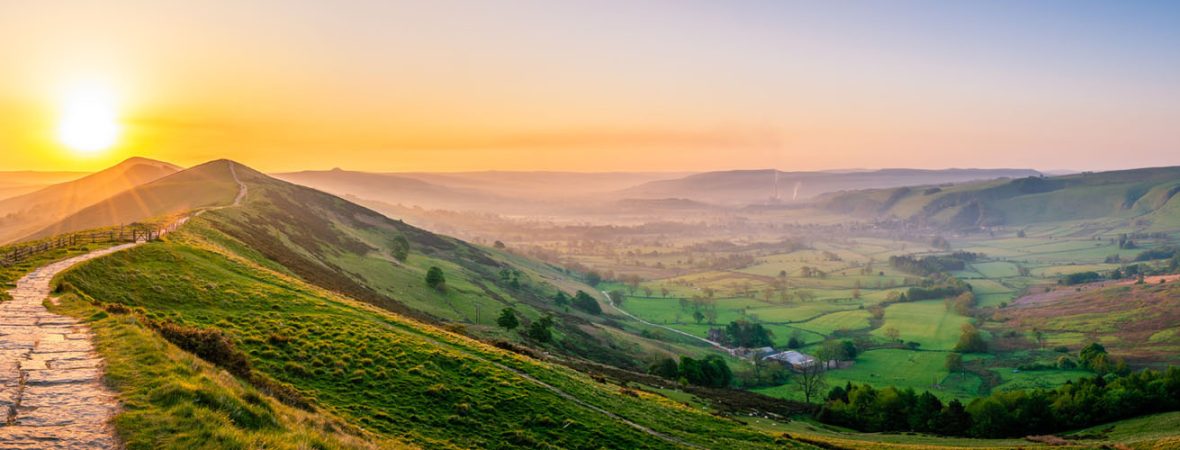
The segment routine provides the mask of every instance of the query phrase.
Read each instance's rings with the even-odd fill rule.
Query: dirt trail
[[[628,317],[646,325],[660,328],[688,337],[695,339],[732,354],[734,352],[720,343],[704,338],[673,328],[662,325],[649,322],[638,317],[624,310],[614,303],[609,293],[605,291],[601,291],[608,304],[618,312]]]

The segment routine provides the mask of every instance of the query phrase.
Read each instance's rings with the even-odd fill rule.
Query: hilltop
[[[24,237],[108,198],[175,173],[181,168],[168,163],[142,158],[131,158],[105,170],[71,181],[57,184],[26,194],[0,201],[0,243]]]
[[[177,214],[204,207],[231,204],[238,191],[238,185],[230,168],[231,161],[220,160],[172,173],[132,187],[98,201],[67,216],[29,236],[31,238],[38,238],[57,234],[111,226],[126,225],[152,218]],[[240,176],[250,178],[264,175],[246,169]]]

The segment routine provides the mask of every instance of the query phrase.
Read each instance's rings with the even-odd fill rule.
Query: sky
[[[559,170],[568,171],[694,171],[772,167],[784,170],[897,167],[1014,167],[1089,170],[1180,164],[1180,2],[998,1],[543,1],[522,0],[428,1],[36,1],[0,1],[0,170],[96,170],[135,155],[186,165],[227,157],[266,171],[340,168],[375,171]],[[62,129],[79,85],[102,94],[120,126],[113,147],[88,153],[63,143]]]

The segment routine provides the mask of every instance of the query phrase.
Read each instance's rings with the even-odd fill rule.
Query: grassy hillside
[[[768,170],[743,170],[701,173],[681,178],[653,181],[619,191],[617,195],[623,198],[657,199],[662,198],[681,198],[712,203],[739,205],[762,204],[775,195],[780,199],[788,202],[812,198],[825,193],[861,189],[879,189],[913,185],[964,182],[1005,177],[1023,177],[1040,175],[1035,171],[1024,169],[948,169],[944,170],[890,169],[842,173],[822,172],[783,172]]]
[[[64,311],[89,318],[99,336],[101,352],[107,357],[114,386],[131,399],[115,423],[130,448],[162,446],[250,447],[263,443],[292,448],[303,442],[322,447],[347,447],[354,439],[385,447],[408,443],[428,448],[514,447],[571,448],[758,448],[803,446],[682,405],[659,396],[600,382],[575,371],[511,353],[357,302],[304,283],[248,249],[247,244],[215,229],[217,221],[201,217],[163,243],[152,244],[86,264],[63,275],[60,282],[71,295],[64,301]],[[171,342],[184,346],[201,333],[215,333],[229,343],[218,352],[206,351],[205,358],[238,376],[231,379],[189,359],[161,337],[170,333],[152,330],[171,330]],[[277,392],[291,407],[260,396],[259,392]],[[354,426],[331,426],[335,419]]]
[[[558,289],[572,295],[576,290],[595,291],[553,266],[527,261],[495,250],[476,247],[464,242],[428,232],[322,192],[277,180],[238,165],[237,174],[250,191],[242,207],[217,210],[203,216],[214,227],[268,261],[270,268],[292,274],[315,285],[427,322],[459,326],[474,336],[520,342],[524,340],[518,332],[506,332],[494,323],[503,308],[513,309],[527,324],[546,315],[555,316],[556,339],[549,350],[624,367],[638,368],[657,355],[695,354],[700,351],[674,343],[654,341],[638,336],[643,327],[620,316],[592,315],[552,301]],[[430,267],[441,267],[446,277],[445,290],[432,289],[423,281]],[[410,246],[404,262],[395,257],[397,241],[403,238]]]
[[[1175,196],[1180,190],[1180,168],[1168,167],[1080,174],[1049,178],[1033,177],[964,184],[955,186],[929,186],[848,192],[827,196],[820,200],[828,209],[876,217],[893,217],[941,226],[960,228],[1003,225],[1016,226],[1047,222],[1100,219],[1135,219],[1140,225],[1174,230],[1180,223],[1175,204]]]

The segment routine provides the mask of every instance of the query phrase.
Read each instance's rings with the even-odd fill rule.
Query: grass
[[[961,334],[961,326],[971,320],[947,310],[942,300],[923,301],[892,304],[885,309],[885,321],[883,326],[873,331],[874,336],[884,337],[887,330],[893,328],[898,330],[901,340],[918,342],[923,350],[952,350]]]
[[[161,339],[135,316],[110,314],[75,294],[68,294],[61,299],[60,305],[52,308],[56,312],[85,319],[95,336],[95,345],[107,364],[104,380],[119,394],[121,408],[114,424],[125,447],[131,449],[175,448],[198,449],[239,449],[262,448],[289,449],[321,448],[326,449],[409,448],[414,446],[389,437],[378,437],[325,412],[311,413],[288,406],[276,401],[217,367],[194,356]]]
[[[626,396],[618,385],[601,384],[571,370],[527,359],[462,337],[431,328],[325,292],[237,255],[223,254],[224,249],[200,238],[200,234],[184,232],[165,243],[152,244],[85,264],[63,275],[60,281],[75,293],[104,305],[118,303],[141,312],[146,319],[172,322],[188,327],[223,330],[247,356],[254,370],[294,389],[330,417],[337,417],[386,439],[430,448],[520,446],[656,448],[677,447],[670,441],[656,439],[584,405],[594,405],[673,438],[708,447],[766,448],[775,444],[772,437],[650,395]],[[160,439],[170,431],[168,421],[152,426],[141,424],[145,417],[176,415],[167,402],[149,400],[122,413],[116,423],[121,435],[143,440]],[[167,364],[156,371],[147,371],[113,386],[125,395],[149,394],[174,375]],[[117,345],[99,346],[115,373],[136,373],[160,360],[129,359]],[[190,417],[206,430],[229,430],[220,415]],[[113,342],[129,331],[103,328],[114,320],[108,316],[95,324]],[[140,326],[133,342],[169,347]],[[541,380],[565,393],[560,395],[529,379]],[[259,442],[248,436],[224,442]],[[72,313],[88,314],[80,305]],[[161,441],[180,447],[182,441]]]

